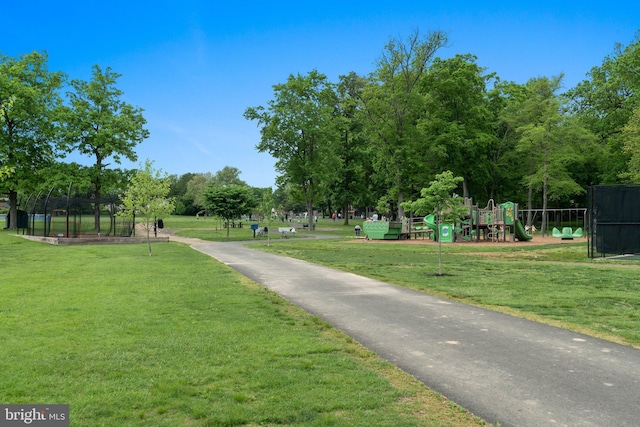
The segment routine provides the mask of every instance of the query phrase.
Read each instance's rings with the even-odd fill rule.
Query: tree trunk
[[[150,239],[150,230],[148,226],[147,229],[147,236],[148,248],[149,256],[152,256],[152,251]]]
[[[344,218],[343,225],[345,225],[345,226],[349,225],[349,205],[348,201],[345,201],[343,207]]]
[[[468,181],[466,177],[463,177],[463,183],[462,181],[463,187],[463,197],[466,198],[464,199],[469,198]]]
[[[308,228],[310,231],[314,229],[313,207],[313,204],[311,200],[307,200],[306,203],[307,208],[307,212]]]
[[[527,204],[528,208],[527,221],[526,223],[530,228],[532,224],[532,207],[533,188],[530,184],[528,190],[528,195]]]
[[[9,199],[10,209],[9,213],[10,217],[9,225],[9,229],[13,230],[17,230],[17,192],[14,190],[9,190]]]
[[[543,190],[542,188],[543,195],[542,218],[542,222],[541,231],[543,238],[546,234],[547,228],[547,201],[548,197],[547,195],[548,179],[547,166],[548,168],[547,157],[547,150],[546,148],[544,153],[544,157],[543,186]]]
[[[404,194],[403,192],[399,192],[398,197],[398,211],[397,209],[398,215],[396,219],[396,220],[400,220],[404,217],[405,213],[403,206],[402,208],[402,204],[404,201]]]
[[[94,196],[95,197],[94,210],[94,230],[97,230],[99,234],[100,232],[100,205],[99,201],[101,196],[101,186],[97,185],[96,184]]]

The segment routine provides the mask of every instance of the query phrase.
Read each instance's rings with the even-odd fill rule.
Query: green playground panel
[[[365,221],[363,224],[363,230],[369,239],[380,240],[398,240],[402,232],[402,223],[398,222],[376,221]]]

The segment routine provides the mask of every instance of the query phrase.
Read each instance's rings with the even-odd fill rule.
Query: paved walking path
[[[436,297],[302,261],[249,249],[241,243],[211,243],[189,241],[194,248],[215,258],[313,314],[319,316],[424,383],[488,422],[505,426],[640,426],[640,351],[587,336]]]

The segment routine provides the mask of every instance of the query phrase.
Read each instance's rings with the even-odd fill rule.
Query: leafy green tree
[[[122,157],[136,162],[137,156],[133,148],[148,137],[149,133],[145,128],[146,121],[142,114],[142,109],[134,107],[121,100],[123,92],[116,87],[117,79],[121,76],[108,67],[104,70],[94,64],[90,82],[75,79],[71,81],[72,91],[68,93],[69,106],[64,109],[63,117],[66,124],[66,138],[69,144],[68,151],[76,151],[83,155],[93,157],[95,162],[91,171],[91,178],[95,198],[100,199],[104,187],[114,183],[110,180],[111,174],[105,173],[105,169],[111,164],[107,163],[111,158],[117,164],[121,163]],[[95,205],[95,225],[99,228],[100,216],[99,204]]]
[[[276,209],[282,211],[286,212],[293,211],[301,211],[305,209],[305,205],[298,200],[293,194],[294,192],[293,185],[289,184],[285,184],[277,187],[273,192],[273,196]]]
[[[440,229],[440,224],[447,223],[455,224],[468,215],[468,208],[461,203],[461,198],[456,196],[455,191],[458,185],[465,179],[459,176],[455,176],[451,171],[445,171],[436,175],[429,186],[421,190],[421,198],[416,200],[403,203],[404,208],[419,216],[430,214],[436,215],[437,220],[436,224],[439,231]],[[443,276],[442,255],[442,239],[438,238],[439,246],[439,276]]]
[[[49,168],[47,176],[43,180],[42,185],[40,189],[47,191],[52,188],[61,189],[67,189],[70,183],[73,183],[74,188],[84,194],[91,186],[89,168],[74,162],[69,163],[63,162],[56,162]]]
[[[260,127],[261,140],[257,147],[260,152],[267,152],[276,158],[276,170],[281,174],[278,178],[278,185],[291,184],[305,203],[308,214],[309,228],[313,227],[313,207],[320,197],[320,183],[327,181],[327,176],[336,171],[336,156],[332,149],[332,142],[336,140],[334,121],[335,96],[332,86],[324,75],[315,70],[306,75],[290,75],[286,83],[274,85],[274,99],[270,100],[266,108],[262,106],[247,109],[244,114],[245,119],[257,121]]]
[[[624,141],[623,129],[631,119],[635,109],[640,106],[638,95],[640,88],[640,34],[639,32],[629,46],[615,45],[614,54],[606,56],[601,65],[592,68],[585,79],[567,93],[572,102],[573,112],[598,139],[598,145],[590,151],[590,157],[585,164],[591,166],[584,181],[597,183],[612,184],[620,182],[621,176],[626,176],[628,156],[623,148]]]
[[[56,114],[62,102],[58,92],[66,77],[61,73],[49,71],[47,65],[48,58],[46,54],[34,52],[15,59],[0,55],[0,168],[4,170],[4,176],[0,183],[0,191],[8,193],[10,208],[10,221],[9,228],[13,229],[17,228],[17,196],[19,191],[29,192],[34,190],[43,180],[49,168],[55,161],[57,150],[61,148],[58,131],[58,118]]]
[[[190,201],[196,212],[206,209],[206,204],[205,191],[208,185],[211,183],[212,177],[211,173],[207,172],[208,173],[198,173],[194,174],[187,184],[187,191],[185,195],[185,199]]]
[[[621,176],[627,183],[640,184],[640,107],[635,109],[634,113],[623,129],[623,150],[628,156],[628,169],[626,173]]]
[[[239,178],[241,171],[235,167],[225,166],[224,168],[215,173],[211,179],[212,185],[220,186],[233,185],[247,186],[247,183]]]
[[[153,162],[147,160],[142,169],[138,169],[131,179],[131,183],[126,191],[122,200],[122,204],[123,210],[119,215],[131,218],[142,218],[142,225],[146,231],[149,256],[152,256],[152,252],[150,236],[151,231],[156,225],[156,221],[171,214],[175,208],[175,202],[172,198],[168,197],[171,183],[166,174],[163,174],[161,170],[153,170]]]
[[[518,134],[518,144],[516,148],[528,162],[528,172],[524,179],[524,183],[529,189],[529,208],[531,208],[531,195],[534,190],[542,192],[542,234],[547,233],[546,212],[549,200],[558,200],[572,195],[584,193],[585,189],[575,182],[569,171],[569,165],[580,162],[580,148],[590,147],[594,136],[580,123],[572,117],[564,114],[560,100],[556,93],[561,85],[562,76],[557,76],[550,79],[545,77],[532,79],[526,84],[527,96],[520,105],[514,106],[518,110],[510,117]]]
[[[367,119],[365,131],[371,143],[371,152],[375,155],[374,166],[377,178],[383,180],[389,196],[397,200],[398,217],[404,216],[402,205],[406,194],[417,192],[426,175],[425,168],[429,163],[429,156],[425,149],[421,135],[415,124],[424,111],[424,99],[420,84],[436,51],[447,43],[447,34],[438,31],[429,33],[423,39],[417,29],[405,42],[393,39],[388,42],[374,72],[369,76],[369,82],[364,88],[360,97]]]
[[[480,188],[482,183],[491,180],[491,170],[488,152],[495,138],[493,117],[489,108],[489,100],[487,94],[487,86],[496,75],[487,73],[477,64],[475,56],[468,54],[446,59],[435,58],[422,82],[425,94],[425,117],[418,119],[418,128],[423,132],[431,153],[440,160],[438,168],[446,167],[463,178],[463,197],[470,197],[469,185],[477,183],[475,187]]]
[[[5,110],[11,107],[13,103],[14,99],[13,97],[5,102],[0,102],[0,120],[4,120],[4,116]],[[0,182],[5,179],[13,173],[14,168],[7,166],[0,166]]]
[[[516,129],[516,124],[508,113],[516,113],[526,98],[527,89],[524,85],[508,82],[497,81],[488,93],[489,102],[488,107],[491,112],[491,122],[493,126],[494,137],[488,148],[487,154],[490,164],[489,169],[490,177],[482,189],[481,197],[476,193],[475,198],[487,201],[491,199],[498,200],[509,200],[520,203],[525,204],[526,198],[523,194],[521,182],[523,177],[521,154],[515,151],[519,138]]]
[[[334,147],[333,151],[337,159],[335,173],[328,175],[328,180],[323,183],[327,188],[326,192],[327,206],[331,207],[333,201],[341,208],[344,215],[343,222],[345,226],[349,224],[349,211],[352,203],[366,200],[367,183],[368,179],[367,172],[370,159],[366,141],[363,135],[362,116],[358,99],[364,84],[363,80],[354,73],[341,77],[336,89],[336,103],[334,124],[337,136],[334,142]]]
[[[245,186],[237,186],[233,185],[220,187],[213,185],[208,185],[204,192],[205,206],[208,212],[223,219],[226,223],[227,233],[227,241],[229,238],[229,229],[231,221],[251,212],[258,204],[251,189]]]
[[[174,198],[176,202],[176,215],[194,215],[198,212],[194,206],[193,208],[193,200],[189,198],[185,197],[187,192],[187,184],[195,174],[193,173],[186,173],[180,176],[174,175],[169,176],[171,183],[170,197]]]

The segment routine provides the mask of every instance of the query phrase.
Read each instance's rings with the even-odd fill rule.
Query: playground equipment
[[[434,240],[439,240],[443,242],[453,242],[461,240],[470,241],[482,239],[496,241],[501,240],[506,241],[508,235],[511,241],[529,241],[533,237],[527,233],[523,225],[518,219],[518,205],[512,202],[497,204],[491,199],[483,210],[472,203],[472,199],[466,198],[463,203],[469,208],[469,216],[458,224],[445,223],[436,225],[436,217],[431,214],[421,218],[405,218],[401,221],[367,221],[363,223],[363,230],[368,239],[400,240],[420,236],[433,236]]]
[[[583,232],[582,228],[577,228],[574,232],[571,227],[563,227],[562,231],[555,227],[552,230],[552,237],[556,238],[560,238],[563,240],[572,240],[575,238],[583,238]]]
[[[368,239],[379,240],[397,240],[403,238],[407,238],[403,232],[403,226],[402,222],[392,221],[365,221],[363,224],[363,230]]]
[[[477,240],[484,236],[485,240],[497,241],[501,239],[506,242],[508,235],[511,240],[528,241],[533,237],[527,233],[523,225],[518,219],[518,204],[511,202],[507,202],[500,204],[496,204],[491,198],[486,206],[483,210],[476,206],[472,210],[470,228],[475,231]]]
[[[433,214],[424,218],[405,218],[401,221],[365,221],[362,226],[362,230],[368,239],[377,240],[405,240],[413,237],[430,235],[436,228],[435,224],[433,221]]]

